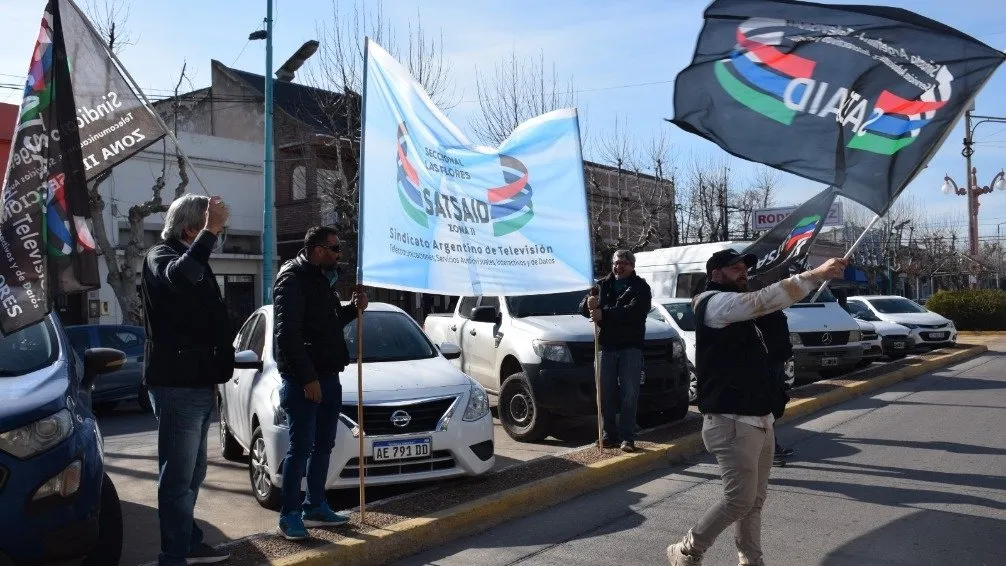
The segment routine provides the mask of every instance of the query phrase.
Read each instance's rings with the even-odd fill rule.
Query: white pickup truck
[[[574,416],[596,414],[593,324],[580,314],[579,305],[586,291],[542,295],[461,297],[453,314],[430,314],[424,321],[425,332],[437,344],[455,344],[461,347],[460,369],[478,381],[497,401],[500,420],[508,434],[517,441],[535,442],[549,435],[553,415]],[[643,376],[639,402],[639,422],[652,423],[679,420],[687,414],[689,381],[682,340],[669,324],[647,318]]]

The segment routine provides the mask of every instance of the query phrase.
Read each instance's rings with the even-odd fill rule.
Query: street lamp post
[[[265,30],[259,30],[249,34],[249,40],[266,40],[266,55],[264,79],[264,147],[263,170],[263,223],[262,244],[263,258],[262,305],[272,304],[272,287],[274,276],[276,238],[274,221],[275,203],[275,183],[274,164],[275,160],[273,132],[274,95],[273,60],[273,0],[266,0]],[[293,80],[295,71],[299,69],[308,58],[315,53],[319,45],[318,41],[312,40],[303,44],[293,56],[285,62],[276,73],[278,80],[289,82]]]
[[[942,190],[946,195],[954,191],[957,195],[968,197],[969,235],[970,254],[974,257],[978,254],[978,214],[979,204],[978,199],[980,195],[990,193],[994,189],[1006,190],[1006,182],[1002,171],[994,177],[991,183],[985,187],[978,186],[976,169],[972,166],[973,144],[974,146],[973,136],[977,127],[984,123],[1006,123],[1006,118],[990,116],[973,115],[973,109],[968,109],[965,114],[965,131],[964,146],[962,153],[966,160],[966,187],[960,188],[949,176],[945,176]],[[978,119],[976,123],[972,124],[972,119]]]

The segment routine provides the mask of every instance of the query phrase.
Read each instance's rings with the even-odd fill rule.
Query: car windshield
[[[561,293],[505,297],[510,315],[516,318],[535,316],[568,315],[580,314],[580,303],[587,294],[587,290]]]
[[[852,310],[853,309],[845,309],[855,318],[866,321],[871,322],[877,322],[883,320],[881,319],[870,311],[864,308]]]
[[[838,302],[836,298],[831,292],[829,288],[825,287],[817,300],[812,302],[820,303],[831,303]],[[799,301],[799,304],[809,304],[817,290],[815,290]]]
[[[691,304],[687,302],[668,303],[663,305],[679,327],[684,331],[695,331],[695,324],[694,313]]]
[[[883,314],[925,313],[929,311],[914,302],[904,298],[884,298],[882,299],[870,299],[869,302],[877,311]]]
[[[408,315],[397,312],[366,312],[363,319],[363,362],[386,362],[434,358],[437,354],[433,345]],[[357,321],[355,320],[345,327],[344,332],[351,362],[356,362],[358,350],[357,343]]]
[[[58,357],[58,348],[54,330],[51,321],[47,318],[38,323],[6,336],[0,335],[0,377],[16,377],[32,372],[52,364]]]

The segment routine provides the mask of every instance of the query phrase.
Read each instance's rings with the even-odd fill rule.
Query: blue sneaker
[[[309,538],[300,512],[292,512],[280,516],[278,530],[280,535],[289,540],[303,540]]]
[[[344,515],[338,514],[331,509],[325,501],[316,507],[304,507],[303,514],[303,524],[310,527],[327,527],[343,525],[349,522],[350,518]]]

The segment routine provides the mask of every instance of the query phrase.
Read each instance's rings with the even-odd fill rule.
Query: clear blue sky
[[[741,186],[750,178],[752,165],[730,157],[711,143],[683,132],[662,120],[672,115],[673,78],[691,59],[706,0],[518,0],[473,2],[462,0],[384,0],[384,13],[400,35],[406,35],[408,23],[419,15],[428,34],[442,34],[446,56],[452,66],[458,104],[449,114],[466,131],[469,115],[475,111],[474,69],[488,69],[515,49],[519,56],[536,56],[543,51],[546,62],[553,61],[560,76],[571,77],[578,91],[577,100],[591,137],[598,137],[611,129],[617,117],[639,144],[664,131],[676,148],[678,167],[686,167],[693,156],[725,160]],[[166,2],[117,0],[129,8],[128,30],[136,42],[120,54],[124,63],[150,97],[165,96],[172,88],[184,59],[195,87],[208,86],[211,58],[256,74],[264,71],[264,41],[247,42],[248,33],[260,27],[265,13],[265,0],[177,0]],[[958,225],[962,236],[966,234],[966,199],[938,192],[944,174],[949,172],[959,184],[964,182],[964,161],[960,154],[963,126],[959,124],[929,166],[905,192],[924,206],[927,219],[936,224]],[[907,8],[971,34],[994,47],[1006,50],[1006,14],[1001,0],[885,0],[883,4]],[[0,34],[6,41],[0,56],[0,83],[18,83],[24,75],[44,5],[42,1],[2,0]],[[331,20],[332,0],[275,0],[275,57],[277,66],[306,40],[317,37],[316,28]],[[1006,124],[987,124],[977,129],[974,162],[984,185],[1006,164]],[[1006,69],[1000,68],[977,99],[977,113],[1006,117]],[[1006,190],[982,197],[980,228],[983,235],[994,235],[999,222],[1006,234],[1006,195]],[[821,189],[821,185],[784,174],[776,203],[795,205]],[[0,87],[0,101],[20,103],[20,93]],[[338,0],[344,15],[352,14],[353,1]]]

